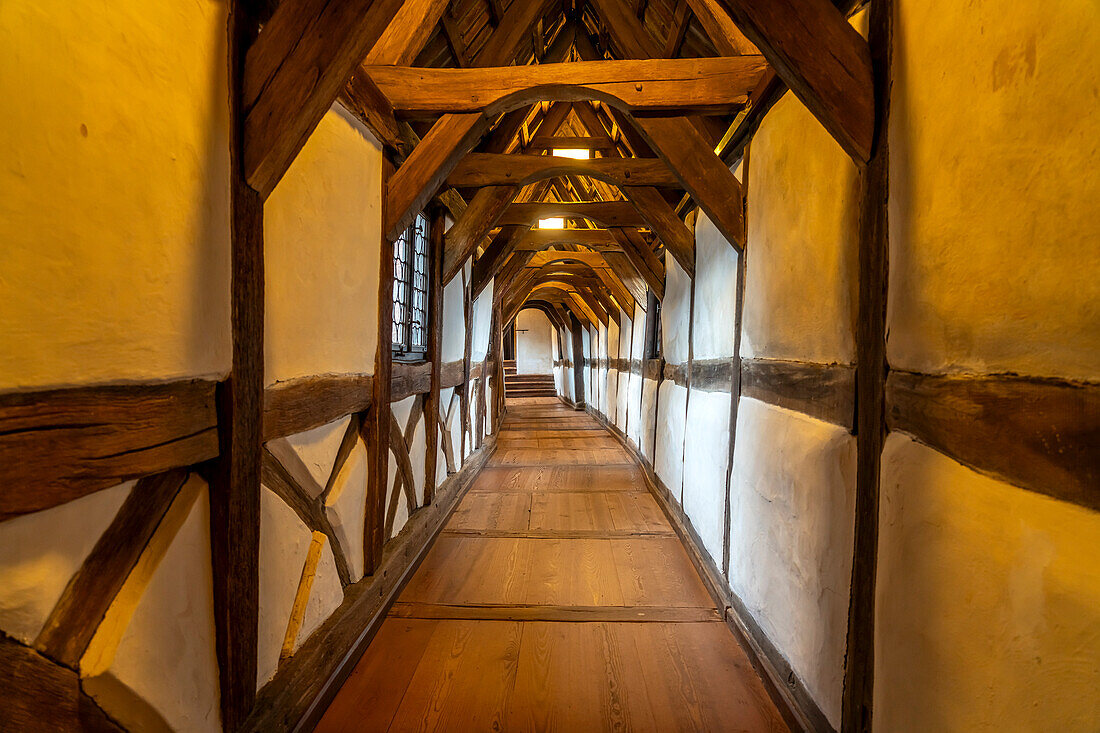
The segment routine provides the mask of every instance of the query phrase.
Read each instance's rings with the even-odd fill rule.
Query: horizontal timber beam
[[[512,185],[524,185],[548,178],[568,176],[588,176],[620,187],[635,186],[647,186],[671,188],[681,188],[681,181],[660,158],[601,158],[581,160],[566,157],[537,155],[513,155],[482,153],[474,153],[466,156],[446,176],[447,185],[458,187],[470,187]]]
[[[767,66],[762,55],[720,58],[597,61],[488,68],[462,69],[379,66],[361,67],[390,102],[398,116],[431,116],[443,114],[480,112],[490,117],[539,101],[601,101],[634,113],[688,112],[724,114],[743,107]]]

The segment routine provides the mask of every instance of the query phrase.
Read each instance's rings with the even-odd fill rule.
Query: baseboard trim
[[[817,733],[836,733],[808,691],[805,685],[776,646],[769,639],[741,599],[728,588],[728,584],[714,561],[705,551],[701,540],[670,490],[662,482],[649,461],[618,427],[608,421],[602,414],[589,407],[586,411],[613,435],[641,468],[648,488],[659,504],[686,548],[691,559],[716,604],[723,610],[724,620],[744,649],[785,721],[792,729]]]
[[[274,678],[258,692],[256,704],[242,729],[246,731],[312,731],[366,650],[398,596],[417,569],[453,512],[496,449],[496,435],[489,435],[480,449],[470,455],[461,469],[444,480],[437,489],[433,503],[416,511],[399,534],[385,545],[381,562],[374,575],[349,587],[341,605],[280,669]]]

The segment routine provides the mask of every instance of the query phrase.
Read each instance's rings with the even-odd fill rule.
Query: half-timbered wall
[[[13,103],[0,121],[4,163],[0,176],[0,297],[0,394],[16,412],[22,398],[85,409],[57,431],[88,459],[43,481],[39,498],[7,501],[0,525],[0,644],[5,690],[31,683],[10,677],[26,665],[66,679],[65,706],[28,692],[27,704],[46,728],[117,723],[127,729],[214,731],[222,729],[208,479],[219,450],[215,398],[231,368],[230,130],[226,4],[203,1],[168,9],[128,3],[103,12],[83,1],[45,8],[18,2],[0,13],[0,88]],[[266,407],[259,509],[256,686],[272,715],[302,715],[288,700],[334,671],[331,652],[306,682],[285,682],[290,664],[315,633],[349,653],[364,620],[345,611],[373,602],[362,586],[390,588],[426,540],[441,511],[413,526],[410,517],[425,508],[430,488],[442,490],[493,429],[490,348],[493,283],[463,312],[470,267],[448,284],[442,303],[440,415],[424,415],[429,364],[395,374],[391,433],[380,437],[389,456],[382,539],[393,542],[408,526],[416,536],[384,574],[372,578],[364,546],[371,473],[366,443],[379,338],[379,272],[390,254],[381,233],[384,160],[380,144],[360,122],[335,104],[324,116],[263,206],[263,354]],[[130,452],[137,456],[116,470],[133,477],[146,464],[160,472],[120,483],[96,479],[96,460],[116,461]],[[426,435],[442,428],[451,434],[439,443],[435,476],[426,480]],[[472,408],[464,441],[459,394],[464,391]],[[111,442],[122,427],[138,433],[137,444]],[[472,379],[464,389],[462,363],[468,359]],[[105,420],[103,432],[82,423]],[[87,392],[44,392],[86,386]]]
[[[1097,216],[1100,119],[1095,94],[1100,66],[1100,8],[1087,2],[1047,6],[985,1],[966,4],[904,1],[897,8],[890,140],[890,277],[887,349],[893,375],[1000,375],[993,383],[1051,385],[1100,383],[1100,306],[1095,275],[1100,265],[1100,220]],[[875,718],[883,730],[915,730],[919,718],[926,729],[1089,730],[1100,720],[1100,635],[1100,583],[1095,550],[1100,544],[1100,514],[1094,497],[1090,508],[1055,498],[1074,483],[1066,477],[1007,481],[1003,466],[980,462],[989,442],[1007,438],[1007,453],[1030,450],[1007,416],[1024,428],[1073,418],[1066,408],[1040,418],[1041,404],[1013,398],[985,441],[951,440],[933,447],[911,424],[888,436],[883,455],[877,592]]]
[[[1075,492],[1056,476],[1011,474],[995,434],[1028,429],[1030,419],[1074,420],[1071,413],[1043,419],[1044,403],[1008,398],[1001,419],[954,433],[937,431],[918,400],[941,404],[951,396],[905,397],[947,375],[1004,390],[1021,383],[1061,390],[1099,382],[1098,359],[1096,177],[1095,53],[1079,45],[1100,30],[1100,15],[1082,6],[1047,10],[987,1],[968,5],[897,2],[890,137],[887,421],[890,428],[882,455],[874,657],[874,725],[880,730],[1088,729],[1100,715],[1096,697],[1100,587],[1090,555],[1100,542],[1095,500],[1058,500]],[[627,313],[617,343],[606,372],[596,369],[593,389],[608,396],[590,403],[645,459],[727,584],[732,602],[774,667],[823,724],[840,728],[844,688],[856,504],[855,370],[861,180],[860,170],[798,100],[788,93],[766,115],[736,176],[745,184],[748,239],[742,261],[702,212],[697,213],[695,281],[666,256],[662,361],[647,363]],[[744,303],[737,349],[738,267],[744,267]],[[639,362],[646,377],[639,398],[630,368]],[[1027,432],[1017,432],[1014,442],[1026,451]],[[1022,710],[1020,699],[1041,701]]]

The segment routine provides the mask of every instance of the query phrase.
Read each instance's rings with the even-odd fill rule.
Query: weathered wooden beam
[[[0,493],[0,520],[56,506],[131,479],[209,460],[218,454],[218,416],[215,407],[216,382],[197,380],[161,384],[88,387],[0,395],[0,480],[5,488]]]
[[[868,165],[862,176],[858,243],[858,308],[855,332],[856,358],[856,475],[854,537],[841,724],[845,733],[871,733],[874,692],[875,640],[875,612],[881,456],[887,429],[885,414],[885,385],[889,367],[886,354],[889,263],[889,231],[888,222],[889,176],[888,121],[891,80],[892,0],[871,0],[869,34],[874,68],[872,109],[878,107],[877,134],[869,135],[868,146],[873,138],[875,147]]]
[[[889,429],[902,432],[976,470],[1025,489],[1100,511],[1100,453],[1095,449],[1100,435],[1100,389],[1097,385],[1008,375],[937,375],[891,370],[885,386],[886,416]]]
[[[404,0],[350,0],[334,3],[323,0],[283,0],[256,40],[247,51],[241,87],[244,136],[243,164],[244,176],[250,186],[265,197],[271,192],[358,65],[386,30]]]
[[[532,202],[511,204],[498,220],[498,225],[534,226],[541,219],[555,217],[570,219],[586,219],[597,223],[605,227],[638,227],[647,225],[647,218],[627,201],[587,201],[583,202]]]
[[[344,416],[364,411],[370,406],[373,392],[373,377],[369,375],[327,375],[300,378],[277,384],[264,390],[263,427],[263,442],[300,433],[332,422]]]
[[[532,0],[521,3],[513,2],[505,13],[500,22],[476,58],[474,65],[481,67],[491,67],[506,66],[513,61],[519,47],[530,27],[545,14],[553,0]]]
[[[423,48],[443,14],[449,0],[405,0],[386,28],[363,61],[365,65],[391,64],[398,65],[408,65],[412,63]]]
[[[471,201],[462,218],[446,232],[442,277],[444,286],[453,278],[476,249],[482,240],[495,225],[497,220],[513,200],[520,189],[516,184],[481,188]]]
[[[508,225],[501,228],[481,257],[477,259],[473,266],[471,281],[475,300],[487,285],[500,271],[508,257],[514,252],[516,243],[524,236],[526,229],[521,226],[512,226]]]
[[[85,731],[91,733],[120,733],[124,730],[111,720],[97,704],[81,687],[79,674],[71,668],[55,663],[36,651],[6,636],[0,636],[0,688],[5,691],[0,697],[0,729],[7,731]]]
[[[394,362],[391,367],[391,374],[390,403],[400,402],[410,396],[428,393],[431,387],[432,372],[430,360],[416,363]]]
[[[659,158],[601,158],[582,160],[564,157],[539,155],[499,155],[483,153],[474,153],[467,156],[450,171],[446,179],[448,185],[459,187],[514,185],[524,185],[547,178],[572,175],[596,178],[620,187],[633,185],[680,188],[682,180]]]
[[[663,299],[665,272],[665,267],[645,242],[632,230],[623,228],[617,228],[610,231],[622,250],[646,282],[649,288],[659,294],[659,298]]]
[[[481,137],[487,126],[485,118],[479,113],[446,115],[437,122],[391,178],[386,195],[384,233],[389,240],[395,240],[434,195],[453,168]]]
[[[665,199],[655,187],[631,187],[624,191],[632,205],[644,216],[667,249],[691,278],[695,276],[695,242],[694,233],[679,218]]]
[[[721,56],[752,55],[761,53],[745,36],[717,0],[686,0],[686,4],[697,19]]]
[[[762,55],[702,59],[599,61],[492,68],[460,69],[386,66],[363,66],[363,70],[386,96],[398,116],[422,116],[478,112],[493,116],[543,100],[572,101],[602,100],[636,113],[668,112],[722,114],[737,110],[744,105],[767,66]]]
[[[766,359],[744,359],[741,363],[741,389],[743,395],[774,405],[799,412],[853,431],[855,427],[855,370],[851,365],[828,364]]]
[[[105,614],[188,476],[187,469],[174,469],[138,481],[108,527],[66,587],[35,641],[35,646],[52,658],[72,668],[76,668]]]
[[[683,117],[655,118],[636,118],[637,124],[654,149],[677,176],[682,185],[708,216],[731,245],[740,252],[745,244],[746,236],[740,183],[688,119]]]
[[[370,411],[361,422],[361,434],[367,449],[368,471],[363,542],[364,574],[373,574],[381,562],[384,540],[383,534],[385,515],[386,493],[389,483],[389,434],[392,363],[392,294],[394,273],[392,240],[383,234],[379,249],[378,312],[378,330],[373,387],[373,399]],[[389,203],[392,199],[391,183],[394,177],[392,166],[384,159],[382,173],[383,221],[387,220]]]
[[[339,101],[342,106],[362,123],[385,145],[394,149],[401,149],[404,143],[401,133],[400,123],[396,120],[392,106],[375,84],[364,74],[356,72],[348,80],[340,94]]]
[[[679,3],[676,8],[666,42],[660,55],[664,58],[675,58],[680,51],[692,18],[692,14],[687,4]]]
[[[784,81],[851,157],[862,163],[870,159],[875,132],[875,99],[869,46],[830,0],[719,0],[749,39],[757,46]]]
[[[609,265],[634,299],[635,303],[646,302],[647,283],[625,252],[605,250],[601,253],[607,261]],[[657,298],[663,297],[663,288]]]
[[[630,11],[622,0],[592,0],[600,17],[611,32],[613,42],[622,56],[628,58],[657,58],[661,56],[662,47],[636,15]]]
[[[614,148],[614,144],[609,138],[588,136],[583,137],[567,136],[556,136],[548,134],[541,134],[533,137],[527,146],[529,150],[536,151],[562,149],[600,151],[606,151]]]
[[[221,722],[225,731],[237,732],[252,708],[256,692],[259,610],[259,549],[264,383],[264,323],[265,319],[263,201],[249,175],[248,154],[250,144],[270,154],[266,159],[277,163],[262,169],[276,175],[264,179],[272,188],[315,123],[301,126],[308,109],[296,118],[303,135],[291,152],[280,139],[272,142],[278,150],[268,150],[263,140],[249,141],[249,123],[244,118],[251,64],[264,68],[268,56],[253,57],[254,44],[245,56],[254,29],[236,4],[230,15],[229,42],[230,74],[230,154],[231,274],[230,289],[232,356],[230,376],[217,391],[219,455],[208,474],[216,657],[219,667]],[[285,8],[297,17],[303,2],[288,2],[278,10],[266,29],[283,34],[290,19],[278,17]],[[270,108],[268,91],[282,87],[289,79],[282,72],[295,70],[291,63],[265,88],[264,106],[254,106],[252,112]],[[261,122],[264,126],[291,122],[286,116],[275,122]],[[320,13],[326,24],[334,19],[330,14]]]

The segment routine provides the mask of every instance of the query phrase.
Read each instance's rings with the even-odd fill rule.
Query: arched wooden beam
[[[504,212],[498,221],[498,225],[503,226],[513,225],[532,227],[542,218],[561,217],[567,219],[584,219],[597,223],[604,227],[621,226],[635,227],[647,225],[646,219],[627,201],[590,201],[586,202],[542,202],[512,203]]]
[[[446,178],[447,185],[457,187],[524,185],[549,178],[573,176],[589,177],[623,188],[630,186],[644,186],[680,188],[680,180],[660,158],[610,158],[576,159],[561,156],[539,155],[513,155],[482,153],[471,153],[460,161]]]
[[[727,114],[743,106],[765,71],[766,63],[762,55],[716,58],[600,61],[487,68],[429,68],[394,66],[364,66],[360,69],[373,81],[390,103],[397,115],[428,117],[445,114],[480,113],[492,117],[538,101],[598,101],[632,112],[658,112]]]

